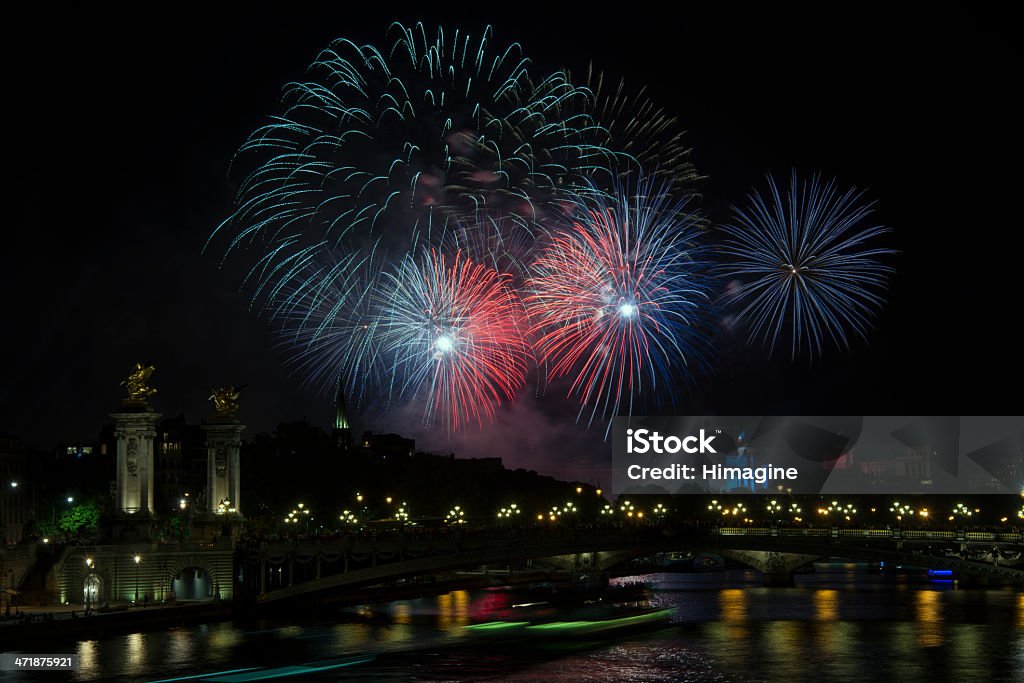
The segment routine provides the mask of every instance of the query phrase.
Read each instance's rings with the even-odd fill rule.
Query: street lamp
[[[179,508],[182,514],[179,517],[179,542],[184,546],[184,539],[186,528],[186,524],[190,526],[191,512],[191,501],[189,493],[185,493],[183,498],[179,499]]]
[[[85,583],[85,608],[86,616],[89,615],[91,608],[91,595],[93,587],[93,583],[91,579],[91,573],[94,563],[93,559],[89,557],[85,557],[85,562],[87,569]]]
[[[506,519],[510,520],[514,517],[516,517],[521,514],[521,510],[515,502],[506,507],[502,507],[497,514],[498,519]]]
[[[464,512],[459,505],[455,505],[448,513],[444,521],[448,524],[456,524],[458,525],[465,524]]]
[[[136,566],[135,580],[135,584],[134,603],[137,607],[139,592],[139,570],[141,559],[140,555],[136,554],[134,557],[134,561]]]

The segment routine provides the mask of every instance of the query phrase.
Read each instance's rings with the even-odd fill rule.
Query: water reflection
[[[333,629],[333,645],[335,650],[339,652],[356,652],[365,651],[374,641],[371,627],[367,624],[356,624],[346,623],[337,625]]]
[[[741,623],[747,621],[747,601],[748,595],[746,591],[742,589],[726,589],[719,592],[719,600],[721,608],[720,616],[722,621],[726,623]]]
[[[191,634],[186,630],[180,629],[171,632],[167,641],[167,651],[166,656],[168,663],[176,668],[186,662],[190,656],[191,644]],[[219,647],[229,647],[233,644],[220,640],[219,642],[214,641],[215,646]]]
[[[212,646],[217,649],[230,649],[236,646],[239,642],[241,638],[240,634],[235,630],[223,624],[217,626],[209,637]]]
[[[470,595],[468,591],[461,590],[452,592],[438,597],[438,625],[442,630],[451,631],[458,627],[467,626],[470,622]]]
[[[412,623],[412,610],[410,604],[404,601],[395,604],[392,610],[392,616],[395,624],[408,625]]]
[[[763,642],[759,648],[764,655],[759,663],[762,668],[772,671],[775,678],[799,678],[805,670],[804,640],[806,635],[802,627],[801,623],[793,621],[778,621],[767,624],[763,630]]]
[[[918,626],[917,644],[922,647],[936,647],[943,644],[943,624],[941,595],[938,591],[928,590],[921,590],[916,593],[916,622]]]
[[[889,630],[892,635],[891,641],[886,644],[889,654],[887,665],[891,668],[890,677],[900,680],[920,679],[923,675],[917,657],[908,655],[903,653],[917,653],[915,637],[917,623],[909,622],[898,622],[891,625]]]
[[[747,619],[747,605],[748,595],[745,590],[732,588],[719,591],[718,596],[718,620],[707,625],[708,634],[717,644],[717,649],[724,651],[729,651],[735,643],[746,640],[750,634],[746,625]]]
[[[139,633],[134,633],[127,636],[127,663],[130,669],[134,671],[141,667],[144,661],[146,653],[146,648],[147,634]]]
[[[1007,590],[932,590],[930,586],[886,583],[878,578],[830,582],[818,575],[812,587],[770,590],[751,584],[740,587],[729,577],[713,588],[707,575],[694,578],[692,588],[679,588],[689,577],[675,574],[666,584],[674,589],[655,593],[658,606],[677,608],[678,621],[672,628],[600,641],[544,643],[545,648],[522,646],[503,648],[490,642],[469,647],[464,625],[510,603],[512,596],[504,592],[454,592],[446,595],[345,610],[332,617],[297,619],[295,623],[266,620],[215,624],[87,640],[75,644],[80,666],[76,680],[147,680],[197,675],[236,668],[290,666],[371,651],[380,655],[375,663],[332,672],[328,680],[406,681],[413,670],[420,680],[482,679],[532,682],[554,680],[602,682],[607,681],[937,680],[1024,679],[1024,594]],[[9,674],[11,681],[34,680],[30,675]]]
[[[820,589],[815,591],[813,600],[816,612],[816,619],[820,621],[831,621],[838,620],[839,616],[839,591],[832,589]]]
[[[96,641],[89,640],[80,642],[76,650],[79,660],[79,668],[77,673],[80,678],[90,679],[100,674],[98,652],[99,648]]]

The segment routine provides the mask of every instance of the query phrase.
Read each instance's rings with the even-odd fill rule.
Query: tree
[[[96,532],[101,511],[99,503],[92,501],[87,501],[73,506],[61,513],[58,523],[59,529],[71,533],[76,533],[80,531]]]
[[[53,522],[46,520],[38,520],[35,526],[34,533],[41,537],[55,537],[59,532],[59,526]]]

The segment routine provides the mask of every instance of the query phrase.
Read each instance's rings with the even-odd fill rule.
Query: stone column
[[[154,515],[154,438],[156,434],[156,424],[161,416],[147,406],[139,406],[137,410],[117,412],[110,415],[115,423],[116,448],[117,452],[116,503],[119,510],[127,514],[145,513],[149,515]]]
[[[241,515],[240,488],[240,457],[241,433],[246,427],[233,419],[216,419],[202,426],[206,436],[206,442],[208,457],[207,512],[218,513],[218,506],[221,501],[230,501],[229,508]]]

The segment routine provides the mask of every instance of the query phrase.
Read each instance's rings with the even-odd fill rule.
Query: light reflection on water
[[[943,623],[941,599],[941,594],[937,591],[922,590],[916,593],[916,605],[917,611],[915,622],[918,627],[917,643],[919,647],[936,647],[943,644]]]
[[[350,609],[343,620],[308,619],[296,624],[276,621],[228,622],[95,639],[57,650],[78,652],[80,667],[73,680],[150,680],[237,668],[284,666],[366,652],[378,653],[377,662],[302,680],[360,680],[657,681],[723,681],[826,680],[830,681],[901,680],[1024,680],[1024,594],[1010,590],[962,590],[852,574],[816,575],[796,588],[764,588],[747,572],[712,575],[659,575],[655,605],[677,608],[676,624],[652,633],[584,645],[559,638],[535,648],[506,648],[490,644],[467,646],[464,625],[508,606],[512,598],[499,591],[457,591],[446,595]],[[8,680],[32,680],[27,674],[8,674]]]
[[[142,633],[135,633],[127,635],[127,644],[126,650],[127,656],[127,664],[130,669],[135,670],[140,669],[145,662],[146,654],[146,642],[148,634]]]
[[[839,591],[832,589],[817,589],[813,595],[813,601],[816,611],[815,618],[819,621],[834,621],[839,619]]]
[[[85,641],[78,643],[76,651],[79,658],[78,667],[78,675],[90,680],[100,674],[99,667],[98,651],[99,647],[96,641]]]

